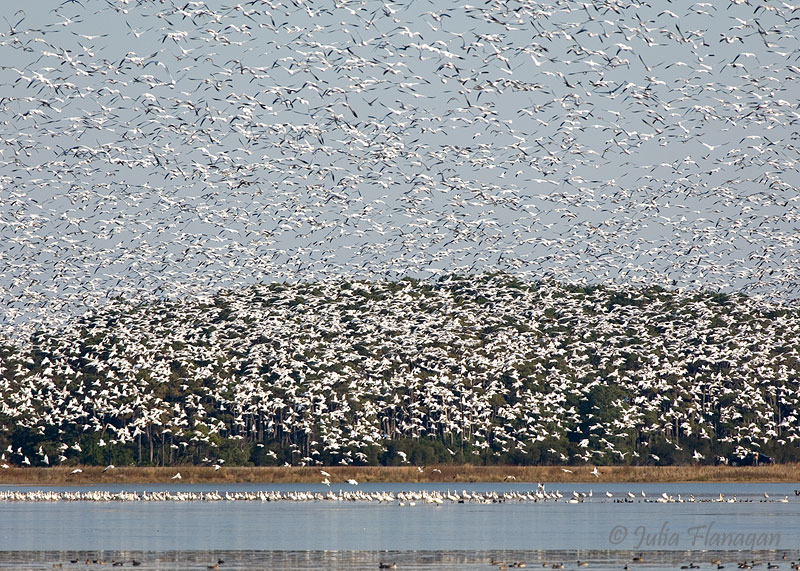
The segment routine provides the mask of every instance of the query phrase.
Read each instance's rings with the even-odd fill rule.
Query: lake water
[[[492,560],[525,561],[530,566],[561,561],[577,569],[577,560],[589,561],[592,568],[619,568],[644,551],[641,567],[673,569],[697,559],[710,568],[714,559],[775,561],[788,570],[790,561],[800,559],[800,498],[794,494],[797,484],[599,484],[593,485],[547,484],[546,490],[559,490],[567,498],[575,491],[593,494],[582,503],[458,503],[405,505],[351,502],[44,502],[0,502],[0,567],[41,569],[58,564],[86,568],[86,561],[119,561],[130,567],[135,558],[142,569],[206,568],[222,558],[221,568],[315,569],[376,569],[382,560],[407,569],[490,569]],[[184,484],[50,488],[7,486],[0,489],[22,491],[31,490],[186,491],[328,491],[322,485],[188,485]],[[340,489],[370,491],[535,491],[536,484],[491,484],[374,484]],[[704,500],[723,495],[737,502],[656,503],[641,500],[642,490],[651,501],[661,495]],[[637,496],[632,503],[615,503],[604,496],[606,491],[621,499],[629,490]],[[772,500],[788,496],[788,503],[764,500],[765,491]]]

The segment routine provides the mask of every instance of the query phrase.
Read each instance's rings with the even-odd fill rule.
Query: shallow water
[[[547,490],[560,490],[565,497],[592,490],[592,497],[577,505],[562,502],[477,504],[409,505],[345,502],[256,502],[244,501],[198,502],[0,502],[0,567],[42,569],[61,563],[62,567],[88,568],[86,560],[122,561],[129,567],[135,558],[143,569],[202,569],[223,558],[225,568],[306,569],[376,569],[381,561],[392,560],[404,569],[486,569],[492,560],[525,561],[534,566],[560,561],[577,569],[576,561],[590,561],[593,568],[622,568],[639,551],[647,554],[641,568],[673,569],[697,559],[710,569],[714,559],[732,562],[746,558],[761,561],[779,560],[786,551],[788,561],[800,558],[800,500],[793,484],[727,484],[575,485],[547,484]],[[159,485],[34,488],[8,485],[4,489],[25,490],[192,491],[328,491],[321,485],[198,485],[181,484],[169,486]],[[536,484],[450,484],[450,491],[532,491]],[[357,486],[362,491],[448,490],[447,484],[375,484]],[[736,496],[738,502],[656,503],[649,501],[663,494],[701,500]],[[613,503],[614,498],[626,497],[629,490],[637,496],[632,503]],[[789,502],[763,501],[765,491],[772,500],[788,496]]]
[[[133,568],[133,561],[138,562],[137,570],[199,570],[217,567],[224,570],[273,569],[285,571],[332,570],[374,571],[382,564],[396,564],[397,568],[409,571],[498,569],[497,562],[524,563],[527,568],[553,568],[553,564],[563,564],[565,569],[582,569],[578,562],[589,563],[586,567],[597,570],[630,568],[645,571],[669,571],[693,564],[702,569],[716,569],[719,561],[728,569],[736,569],[738,563],[745,561],[756,563],[755,569],[766,568],[768,563],[777,564],[779,569],[791,570],[790,563],[800,558],[800,551],[748,551],[744,552],[718,551],[695,552],[691,551],[646,551],[640,562],[634,560],[641,554],[632,551],[618,550],[518,550],[362,551],[218,551],[54,551],[38,552],[24,551],[0,552],[0,568],[40,570],[57,568],[66,569],[95,569],[106,568],[119,561],[122,567]]]

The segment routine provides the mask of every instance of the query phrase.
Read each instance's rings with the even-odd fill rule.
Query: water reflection
[[[261,553],[288,552],[376,553],[385,550],[432,553],[554,550],[689,551],[800,550],[800,501],[790,484],[661,484],[640,486],[598,485],[548,484],[547,489],[560,488],[567,498],[574,491],[594,494],[583,503],[477,503],[401,506],[397,503],[220,501],[216,502],[69,502],[43,503],[0,502],[0,552],[100,551],[163,553],[207,552],[211,550]],[[229,486],[185,485],[169,486],[170,491],[208,491],[307,490],[319,487],[290,484],[275,486],[238,484]],[[737,503],[654,503],[641,500],[642,490],[647,500],[664,494],[702,499],[737,496]],[[536,484],[450,484],[449,489],[479,491],[536,490]],[[358,486],[365,491],[448,490],[448,485],[375,484]],[[94,486],[109,491],[157,491],[165,486]],[[613,498],[626,496],[633,489],[638,497],[630,503],[614,503]],[[765,491],[772,498],[790,495],[788,503],[762,501]],[[8,487],[4,489],[28,490],[32,487]]]

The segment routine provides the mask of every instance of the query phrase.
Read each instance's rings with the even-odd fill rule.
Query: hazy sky
[[[0,5],[0,325],[3,330],[56,321],[117,294],[137,298],[198,295],[253,282],[337,277],[434,277],[443,272],[501,270],[568,281],[721,289],[795,300],[798,292],[798,98],[800,10],[782,2],[670,3],[488,1],[280,1],[224,2],[69,0]]]

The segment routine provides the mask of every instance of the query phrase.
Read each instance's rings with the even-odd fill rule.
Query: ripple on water
[[[136,568],[144,571],[213,569],[242,570],[247,569],[294,570],[376,570],[383,564],[396,564],[398,569],[412,570],[459,570],[500,568],[500,561],[512,569],[512,564],[524,563],[527,568],[551,568],[577,569],[582,568],[601,569],[640,569],[649,571],[672,570],[693,564],[703,569],[716,569],[719,563],[729,569],[738,569],[738,563],[746,561],[756,563],[755,568],[767,568],[768,563],[790,571],[792,562],[800,560],[800,550],[721,551],[650,551],[643,553],[627,550],[504,550],[368,551],[267,551],[249,550],[229,551],[214,551],[0,551],[0,568],[40,570],[47,569],[97,569],[111,567],[115,563],[124,568]],[[584,567],[577,563],[589,563]]]

